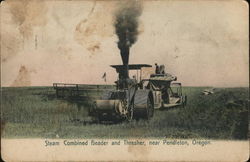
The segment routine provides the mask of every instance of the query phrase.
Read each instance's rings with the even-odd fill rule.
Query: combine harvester
[[[134,119],[139,119],[139,118],[148,120],[148,119],[152,118],[156,109],[162,110],[172,108],[178,106],[185,106],[187,101],[187,96],[182,94],[182,88],[181,83],[176,83],[177,77],[167,73],[165,74],[151,74],[148,79],[141,79],[142,73],[142,68],[148,68],[153,66],[146,64],[131,64],[127,65],[111,65],[111,67],[115,68],[119,76],[117,81],[115,81],[115,89],[112,85],[104,87],[96,85],[69,84],[59,83],[54,83],[53,86],[56,91],[56,96],[59,98],[65,98],[65,99],[77,102],[84,102],[93,100],[93,95],[90,93],[99,93],[100,98],[96,97],[93,104],[89,109],[89,115],[93,117],[97,121],[118,121],[125,120],[130,121]],[[129,71],[133,70],[137,70],[137,74],[140,75],[133,78],[134,79],[129,78]]]
[[[134,119],[142,118],[147,120],[153,117],[155,109],[167,109],[173,107],[186,105],[187,97],[182,94],[182,90],[181,83],[171,83],[178,78],[169,74],[151,74],[149,79],[141,79],[142,68],[152,67],[151,65],[145,64],[125,64],[123,65],[111,65],[111,67],[115,68],[119,76],[117,81],[115,81],[116,86],[116,90],[108,90],[103,93],[102,98],[94,101],[94,106],[90,110],[90,115],[94,117],[99,121],[112,120],[125,120],[130,121]],[[129,78],[129,70],[140,70],[140,77]],[[134,79],[136,78],[141,78],[138,80]]]

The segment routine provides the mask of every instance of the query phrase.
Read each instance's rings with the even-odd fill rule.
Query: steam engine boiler
[[[122,65],[111,65],[111,67],[115,68],[119,76],[117,81],[115,81],[116,86],[116,90],[105,91],[101,99],[95,100],[93,108],[90,110],[90,114],[95,117],[99,120],[127,120],[129,121],[135,118],[140,118],[149,119],[153,117],[154,111],[154,101],[153,94],[152,90],[148,89],[143,89],[141,82],[139,82],[134,78],[129,78],[129,70],[140,70],[144,67],[151,67],[151,65],[145,64],[124,64]]]

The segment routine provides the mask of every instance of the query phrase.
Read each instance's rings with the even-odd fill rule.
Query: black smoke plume
[[[126,0],[124,4],[123,2],[117,11],[116,10],[115,17],[115,23],[114,21],[115,30],[119,40],[118,43],[118,47],[120,50],[120,52],[122,59],[124,65],[128,65],[129,59],[129,50],[132,45],[137,41],[138,32],[138,28],[139,22],[138,24],[138,19],[141,14],[142,10],[142,7],[140,1],[134,0]]]

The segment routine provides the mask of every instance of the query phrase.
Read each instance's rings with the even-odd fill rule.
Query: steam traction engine
[[[131,80],[128,76],[128,71],[131,70],[141,69],[143,67],[152,67],[149,65],[144,64],[136,65],[113,65],[111,66],[116,69],[117,73],[118,71],[119,78],[116,82],[116,90],[107,91],[103,93],[102,99],[95,101],[94,106],[90,113],[91,114],[99,119],[103,120],[118,119],[125,119],[130,121],[134,118],[141,117],[148,119],[152,117],[154,112],[154,104],[152,91],[149,89],[141,89],[135,78]]]
[[[153,66],[146,64],[126,64],[124,65],[111,65],[111,67],[115,68],[119,76],[117,81],[115,82],[116,86],[116,90],[105,91],[102,98],[94,101],[94,105],[90,111],[90,115],[94,116],[97,120],[126,120],[139,119],[137,118],[149,119],[153,117],[155,109],[163,109],[186,104],[186,96],[182,96],[181,83],[177,83],[171,84],[172,81],[176,81],[178,79],[176,77],[169,74],[152,74],[149,79],[141,79],[141,74],[139,80],[129,78],[129,70],[140,70],[140,75],[142,68]]]

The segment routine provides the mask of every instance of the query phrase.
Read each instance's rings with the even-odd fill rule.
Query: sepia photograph
[[[249,7],[247,2],[242,0],[101,0],[6,0],[1,2],[1,26],[0,30],[1,42],[1,156],[4,161],[208,161],[247,161],[249,157],[249,39]]]

